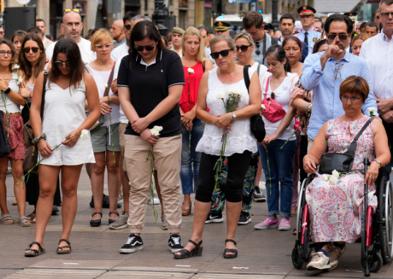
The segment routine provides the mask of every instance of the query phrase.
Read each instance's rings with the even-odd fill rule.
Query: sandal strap
[[[201,240],[197,243],[191,239],[189,239],[188,242],[192,243],[195,247],[199,247],[202,243],[202,240]]]
[[[237,242],[235,240],[231,239],[225,239],[225,244],[229,242],[230,242],[237,246]]]
[[[117,211],[113,211],[108,213],[110,214],[108,215],[114,214],[118,216],[119,217],[120,216],[118,212]]]
[[[98,214],[101,216],[101,219],[103,215],[102,212],[93,212],[91,215],[91,217],[93,217]]]
[[[36,241],[34,241],[29,244],[29,249],[32,251],[37,251],[36,249],[32,249],[30,248],[34,245],[37,245],[39,249],[38,251],[41,252],[39,251],[44,251],[44,249],[40,243]]]
[[[57,247],[63,249],[70,248],[71,248],[71,246],[70,242],[66,239],[61,239],[58,241],[58,245],[60,245],[61,242],[65,242],[68,244],[65,246]]]

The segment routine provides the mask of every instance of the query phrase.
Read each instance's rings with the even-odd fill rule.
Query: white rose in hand
[[[151,129],[150,130],[151,134],[154,136],[158,137],[160,136],[160,132],[164,129],[163,128],[162,126],[155,126]]]
[[[89,130],[85,129],[84,129],[81,131],[80,138],[84,138],[85,137],[89,134]]]

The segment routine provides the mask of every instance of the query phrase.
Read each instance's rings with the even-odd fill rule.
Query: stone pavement
[[[102,279],[121,278],[154,279],[158,278],[201,279],[294,279],[307,278],[302,271],[296,270],[292,267],[290,255],[294,242],[294,238],[290,232],[279,232],[275,230],[265,231],[255,231],[252,224],[239,227],[237,237],[239,252],[239,258],[231,260],[226,260],[222,257],[225,235],[225,224],[212,224],[206,225],[203,246],[203,256],[184,260],[174,260],[167,247],[168,233],[160,229],[160,224],[155,222],[152,206],[148,205],[148,211],[145,230],[142,236],[145,244],[144,250],[132,255],[122,255],[117,252],[127,237],[127,230],[115,231],[109,230],[107,224],[107,209],[104,213],[103,224],[100,228],[90,228],[89,221],[91,210],[88,205],[90,198],[90,188],[86,174],[83,172],[78,193],[79,197],[79,208],[71,239],[73,251],[71,255],[57,255],[55,251],[61,228],[61,217],[53,217],[48,227],[45,242],[46,253],[36,258],[25,258],[23,254],[24,250],[34,237],[34,228],[23,228],[16,225],[0,225],[0,278],[98,278]],[[323,274],[321,278],[363,278],[360,265],[360,248],[358,244],[348,246],[340,262],[338,269],[330,273]],[[257,203],[253,209],[253,222],[260,221],[266,214],[266,203]],[[375,278],[393,278],[393,265],[383,267],[379,273],[370,275]],[[190,235],[192,216],[183,219],[183,240],[186,241]],[[13,200],[12,187],[12,180],[9,176],[7,180],[9,205],[15,217],[16,207],[11,205]],[[159,215],[159,209],[157,205],[155,211]],[[32,208],[28,208],[28,214]]]

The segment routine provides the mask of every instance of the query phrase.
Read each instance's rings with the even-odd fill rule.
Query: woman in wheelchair
[[[375,195],[375,182],[379,173],[379,169],[390,161],[390,154],[385,130],[379,118],[374,118],[361,134],[358,140],[352,164],[348,172],[330,175],[321,174],[317,171],[323,155],[327,149],[327,153],[344,153],[352,141],[366,123],[370,117],[363,114],[361,108],[368,95],[369,87],[366,81],[360,77],[351,76],[342,82],[339,96],[343,106],[344,114],[338,118],[327,121],[320,130],[307,154],[304,158],[304,168],[307,173],[316,175],[307,187],[305,198],[310,211],[311,239],[314,243],[311,258],[306,267],[310,270],[330,270],[335,268],[342,253],[345,243],[352,243],[359,239],[361,231],[361,217],[364,189],[364,183],[369,184],[369,205],[376,208],[377,204],[377,199]],[[365,175],[363,162],[366,157],[371,162]]]

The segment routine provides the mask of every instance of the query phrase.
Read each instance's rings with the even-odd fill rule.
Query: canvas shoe
[[[133,234],[131,233],[128,237],[128,238],[125,244],[122,245],[119,251],[122,254],[129,254],[134,253],[143,249],[143,243],[142,239],[139,235]]]
[[[258,230],[262,230],[276,228],[278,227],[279,220],[275,217],[269,216],[264,221],[259,223],[254,226],[254,229]]]

